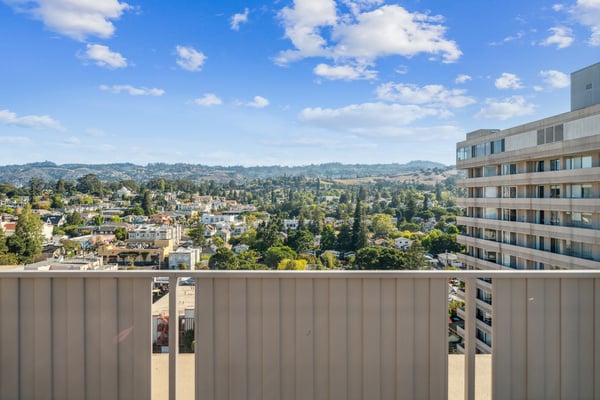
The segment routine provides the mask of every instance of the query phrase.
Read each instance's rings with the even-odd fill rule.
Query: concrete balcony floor
[[[194,354],[178,354],[178,371],[177,384],[178,400],[194,400]],[[153,354],[152,359],[152,400],[168,400],[168,354]],[[464,355],[448,355],[448,400],[460,400],[464,399]],[[491,399],[491,355],[476,355],[475,398],[479,400],[487,400]]]

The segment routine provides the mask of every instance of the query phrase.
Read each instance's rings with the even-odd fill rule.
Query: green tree
[[[104,224],[105,220],[105,218],[101,215],[95,215],[92,221],[93,225],[100,226]]]
[[[8,240],[7,244],[10,252],[15,253],[18,257],[19,261],[24,262],[32,262],[36,256],[40,255],[42,251],[43,236],[42,233],[42,223],[38,215],[33,213],[29,204],[27,204],[20,214],[16,225],[15,232]]]
[[[1,225],[0,228],[0,255],[3,255],[7,253],[8,252],[8,248],[6,244],[6,238],[5,233]]]
[[[428,251],[433,254],[440,254],[446,252],[457,252],[461,251],[462,247],[459,243],[456,242],[456,234],[444,233],[438,230],[433,230],[423,239],[422,244],[424,248]]]
[[[324,225],[321,233],[320,248],[323,250],[331,250],[335,249],[336,243],[336,236],[334,228],[330,225]]]
[[[75,211],[66,216],[66,224],[69,225],[80,226],[84,225],[84,221],[80,213],[76,211]]]
[[[72,257],[74,256],[81,251],[82,245],[81,247],[81,243],[73,240],[65,239],[61,239],[60,243],[63,247],[64,252],[67,257]]]
[[[277,268],[280,261],[284,259],[296,259],[297,255],[294,250],[287,246],[276,246],[268,249],[265,253],[264,258],[264,262],[269,268],[273,269]]]
[[[376,214],[371,217],[371,228],[375,236],[376,237],[385,238],[389,237],[391,233],[395,230],[395,226],[393,224],[390,215],[386,214]]]
[[[196,226],[188,230],[188,235],[192,241],[195,246],[203,247],[206,243],[204,226],[199,222],[198,222]]]
[[[238,269],[239,264],[238,260],[233,251],[224,247],[222,247],[217,249],[215,254],[210,257],[209,262],[209,268],[215,270],[223,270]]]
[[[352,249],[352,231],[348,223],[344,223],[340,228],[337,237],[336,248],[341,251],[348,251]]]
[[[409,194],[406,203],[404,213],[404,218],[405,218],[407,222],[412,222],[412,217],[416,216],[417,210],[417,208],[415,200],[413,196]]]
[[[278,263],[277,268],[279,270],[305,270],[307,266],[307,261],[303,259],[296,260],[290,259],[283,259]]]
[[[314,236],[309,230],[305,228],[306,229],[299,229],[295,231],[290,232],[287,239],[287,245],[291,248],[298,253],[305,251],[310,250],[314,247]]]
[[[357,251],[353,266],[355,269],[376,270],[394,270],[405,269],[404,256],[400,250],[392,248],[377,246],[369,247],[363,248]]]
[[[142,200],[141,207],[144,213],[144,215],[152,215],[154,212],[152,205],[152,195],[150,191],[146,190],[143,194]]]
[[[87,194],[94,195],[101,197],[103,196],[103,187],[102,183],[99,179],[95,174],[88,174],[82,177],[77,180],[77,184],[76,188],[79,192]]]
[[[55,193],[59,195],[61,195],[65,193],[65,183],[63,179],[61,178],[59,178],[56,184],[55,189]]]
[[[367,244],[367,234],[364,221],[364,208],[362,204],[362,201],[358,200],[356,206],[354,214],[354,218],[352,228],[352,250],[356,251],[366,246]]]
[[[124,241],[127,240],[128,236],[128,233],[126,228],[121,226],[117,227],[116,226],[114,233],[116,240],[120,241]]]
[[[335,256],[331,251],[326,251],[322,254],[321,254],[320,258],[325,268],[330,269],[336,268],[339,264],[339,262]]]

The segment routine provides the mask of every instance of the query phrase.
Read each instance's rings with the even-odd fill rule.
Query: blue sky
[[[465,139],[465,133],[480,128],[504,128],[569,111],[569,73],[600,61],[600,0],[584,0],[560,2],[511,0],[461,1],[302,0],[291,1],[89,0],[0,0],[0,131],[1,165],[50,160],[58,163],[177,162],[217,165],[300,165],[329,162],[358,163],[402,163],[419,159],[455,164],[455,142]]]

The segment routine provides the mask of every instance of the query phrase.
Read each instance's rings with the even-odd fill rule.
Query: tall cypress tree
[[[360,199],[357,199],[352,230],[352,247],[354,251],[356,251],[366,246],[367,242],[366,230],[364,222],[364,208]]]

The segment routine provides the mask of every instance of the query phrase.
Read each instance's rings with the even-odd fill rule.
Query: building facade
[[[457,167],[466,171],[466,178],[460,184],[467,194],[458,204],[465,209],[465,216],[457,218],[457,223],[466,227],[457,240],[466,247],[466,253],[459,255],[460,261],[469,269],[517,269],[540,270],[563,269],[600,269],[600,97],[594,95],[600,88],[600,62],[571,74],[572,111],[504,130],[480,130],[468,133],[465,141],[457,143]],[[490,352],[492,344],[491,327],[492,281],[478,280],[477,295],[477,351],[484,353]]]

